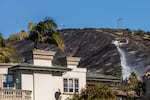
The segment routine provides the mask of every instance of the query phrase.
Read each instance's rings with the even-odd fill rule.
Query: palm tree
[[[56,29],[57,27],[56,23],[54,22],[55,21],[49,18],[45,18],[44,21],[39,22],[37,25],[32,23],[29,23],[29,27],[30,33],[29,37],[33,42],[34,40],[34,48],[38,47],[37,46],[37,43],[41,42],[50,44],[54,44],[58,46],[61,50],[64,50],[64,43],[62,38],[59,33],[58,33]]]

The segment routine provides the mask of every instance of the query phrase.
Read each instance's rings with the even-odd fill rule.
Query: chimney
[[[52,61],[54,56],[56,52],[52,51],[48,51],[36,49],[34,50],[33,51],[33,63],[34,65],[43,66],[52,66]]]
[[[67,57],[67,67],[70,68],[77,68],[77,64],[78,65],[81,58],[79,57]]]

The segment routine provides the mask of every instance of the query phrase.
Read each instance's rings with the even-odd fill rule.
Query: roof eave
[[[14,66],[8,69],[11,71],[20,70],[27,70],[40,71],[56,71],[63,72],[70,71],[73,69],[62,67],[50,67],[40,66],[26,65],[16,65],[18,66]]]

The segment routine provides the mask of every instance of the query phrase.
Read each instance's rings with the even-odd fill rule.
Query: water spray
[[[128,39],[127,41],[126,39],[126,43],[120,43],[122,42],[115,40],[117,41],[112,41],[112,45],[113,43],[116,47],[120,55],[121,64],[122,70],[122,75],[123,81],[128,80],[131,74],[131,69],[127,62],[126,54],[125,53],[123,49],[119,47],[129,43]]]
[[[121,64],[122,74],[123,81],[124,81],[128,80],[132,72],[135,72],[137,75],[138,80],[141,81],[142,81],[142,77],[143,75],[146,71],[146,69],[144,69],[144,65],[142,61],[138,62],[135,60],[134,54],[130,55],[131,56],[127,55],[127,53],[123,50],[125,49],[121,48],[123,46],[128,44],[129,43],[129,39],[128,41],[127,38],[125,43],[123,43],[117,40],[116,41],[112,41],[112,45],[113,43],[116,47],[120,55]]]

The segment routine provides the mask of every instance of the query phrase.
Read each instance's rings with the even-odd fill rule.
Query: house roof
[[[51,66],[38,66],[30,64],[19,64],[15,66],[14,66],[8,69],[12,70],[10,71],[19,70],[29,70],[42,71],[58,71],[62,72],[71,71],[72,69],[65,67],[55,66],[49,67]]]
[[[115,76],[101,74],[92,72],[87,72],[86,77],[87,75],[87,80],[92,81],[110,81],[121,82],[121,78],[113,77]]]
[[[16,63],[0,63],[0,68],[8,68],[19,64]]]
[[[41,71],[48,71],[61,72],[65,72],[70,71],[73,69],[63,66],[39,66],[31,64],[27,64],[26,63],[22,64],[14,65],[14,66],[9,68],[9,70],[13,71],[18,70],[26,70]],[[89,81],[112,81],[110,82],[114,81],[117,82],[121,82],[121,78],[113,77],[115,76],[101,74],[93,72],[87,72],[86,75],[86,80]]]

